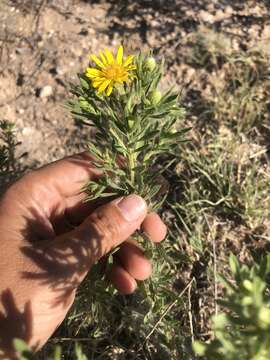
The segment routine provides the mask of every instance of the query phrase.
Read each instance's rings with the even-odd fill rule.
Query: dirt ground
[[[183,89],[184,95],[190,95],[194,94],[196,89],[200,92],[205,90],[203,82],[198,83],[195,68],[188,64],[189,36],[205,26],[233,35],[233,47],[244,49],[249,43],[260,41],[270,41],[270,19],[266,1],[212,1],[176,0],[136,1],[112,1],[16,0],[12,1],[2,0],[0,4],[0,117],[16,123],[18,133],[18,137],[22,144],[19,151],[23,156],[22,161],[28,165],[40,165],[77,151],[85,146],[88,135],[74,124],[65,103],[69,96],[69,88],[68,83],[76,81],[76,73],[84,70],[88,63],[88,53],[107,47],[113,49],[123,42],[127,52],[140,49],[145,50],[152,49],[158,58],[165,57],[168,70],[164,85],[168,86],[175,83]],[[184,100],[188,105],[190,97],[184,96]]]

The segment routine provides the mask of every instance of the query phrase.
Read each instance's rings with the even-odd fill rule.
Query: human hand
[[[102,174],[91,166],[91,160],[87,154],[80,154],[56,162],[26,175],[11,186],[3,196],[0,205],[0,359],[13,358],[12,342],[14,338],[20,338],[27,342],[34,350],[38,349],[44,344],[64,318],[73,302],[77,288],[93,264],[116,247],[121,246],[114,256],[114,261],[109,277],[117,289],[124,294],[132,293],[136,287],[136,280],[144,280],[151,275],[151,265],[135,242],[129,238],[139,227],[155,242],[161,241],[166,236],[166,227],[156,213],[147,214],[147,207],[143,199],[136,195],[131,195],[100,206],[96,203],[82,203],[86,195],[80,189],[89,179],[93,180]]]

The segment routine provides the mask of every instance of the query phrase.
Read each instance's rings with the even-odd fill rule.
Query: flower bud
[[[246,279],[246,280],[243,281],[243,286],[246,290],[251,291],[253,290],[253,285],[251,281]]]
[[[265,307],[262,307],[259,311],[258,318],[259,326],[263,329],[268,328],[270,325],[270,309]]]
[[[244,306],[248,306],[253,304],[253,298],[250,296],[244,296],[241,302],[242,305]]]
[[[160,101],[162,96],[160,91],[159,90],[155,90],[151,95],[151,101],[153,106],[154,104],[154,106],[158,104]]]
[[[153,71],[155,69],[156,65],[156,60],[152,57],[150,57],[145,61],[145,65],[148,70]]]

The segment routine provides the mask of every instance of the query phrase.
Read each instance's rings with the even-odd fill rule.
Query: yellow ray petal
[[[134,56],[135,55],[129,55],[126,59],[124,63],[124,67],[127,67],[130,63],[131,65],[132,60],[133,62]]]
[[[123,46],[121,45],[118,50],[116,60],[119,65],[122,65],[123,57]]]
[[[92,86],[95,88],[99,87],[105,80],[106,79],[103,78],[95,80],[92,82]]]
[[[98,94],[101,94],[107,87],[111,82],[111,80],[109,79],[104,81],[103,81],[99,87],[98,90]]]
[[[105,50],[105,54],[107,59],[108,64],[114,64],[115,62],[114,58],[111,52],[106,48]]]
[[[100,57],[102,61],[105,66],[107,65],[107,61],[106,58],[101,50],[99,51]]]
[[[103,73],[99,70],[94,68],[87,68],[86,71],[86,76],[90,78],[100,77],[102,74]]]
[[[104,68],[105,67],[103,63],[100,61],[96,55],[92,55],[90,56],[92,60],[92,61],[96,63],[96,65],[100,67],[100,68]]]
[[[107,92],[106,90],[106,95],[109,96],[110,96],[111,92],[112,94],[113,87],[111,83],[108,87]]]

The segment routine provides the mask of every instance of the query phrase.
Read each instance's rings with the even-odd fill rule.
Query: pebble
[[[43,88],[41,88],[40,92],[40,96],[41,98],[45,98],[50,97],[53,93],[53,88],[49,85],[44,86]]]
[[[203,10],[200,10],[198,14],[200,18],[203,22],[213,23],[215,19],[214,15]]]

